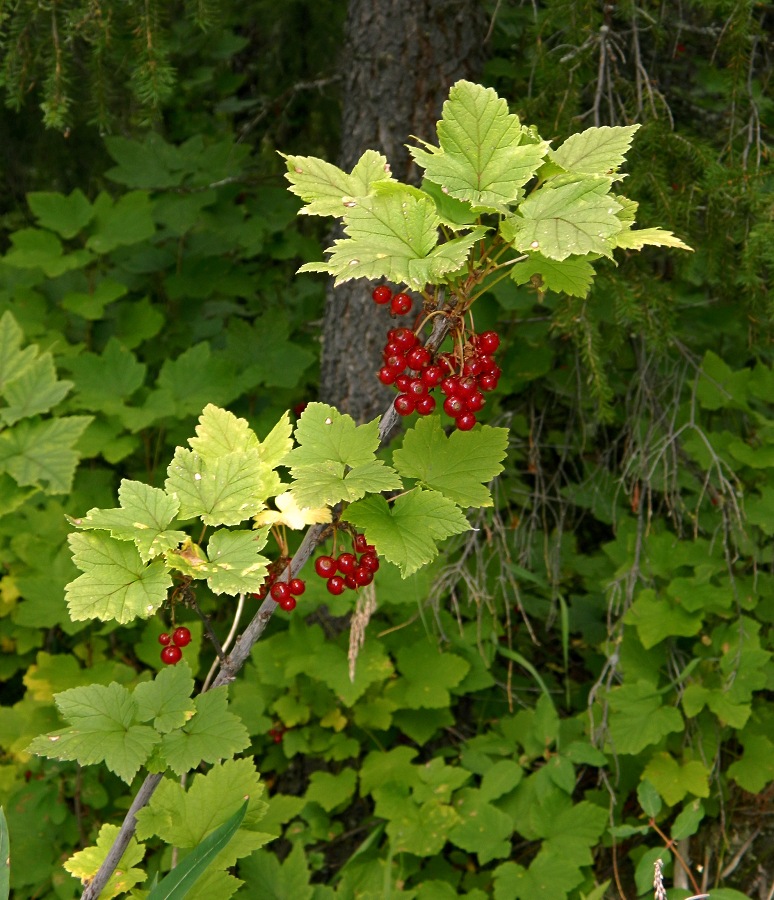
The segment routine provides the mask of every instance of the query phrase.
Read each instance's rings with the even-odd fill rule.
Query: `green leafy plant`
[[[43,727],[29,749],[49,759],[104,766],[128,784],[143,767],[149,772],[121,829],[106,832],[68,866],[88,884],[85,897],[132,888],[146,877],[136,866],[152,839],[197,854],[249,796],[248,813],[236,834],[193,888],[203,896],[230,896],[239,883],[225,870],[245,856],[238,873],[254,888],[264,879],[311,888],[307,863],[295,849],[282,865],[253,852],[287,823],[306,844],[336,830],[330,815],[358,797],[382,823],[341,871],[340,893],[359,888],[376,891],[412,880],[419,896],[447,896],[447,887],[478,898],[493,885],[494,897],[565,897],[575,890],[593,891],[592,850],[604,837],[609,811],[593,789],[574,799],[577,781],[589,767],[604,770],[612,755],[650,756],[643,778],[671,805],[707,796],[707,769],[695,759],[677,760],[663,742],[684,728],[670,695],[697,667],[663,686],[644,675],[636,647],[649,652],[661,642],[643,593],[627,613],[623,651],[631,655],[633,677],[588,699],[593,715],[600,703],[607,731],[598,735],[580,707],[561,719],[554,698],[555,679],[514,649],[491,611],[485,620],[492,637],[477,638],[482,622],[435,612],[449,650],[436,656],[420,621],[402,625],[400,635],[359,646],[355,626],[346,646],[295,614],[288,627],[257,642],[276,610],[326,598],[335,611],[346,586],[358,592],[353,620],[362,631],[373,611],[368,582],[354,577],[364,558],[377,561],[376,584],[397,610],[428,590],[427,571],[439,573],[438,550],[447,538],[464,541],[478,516],[497,507],[488,484],[504,467],[508,430],[476,423],[478,397],[496,386],[499,334],[476,327],[480,300],[503,285],[586,297],[601,260],[649,245],[687,248],[668,231],[634,228],[635,204],[614,190],[636,126],[588,129],[553,150],[490,90],[463,82],[454,86],[439,126],[439,146],[412,150],[426,177],[421,191],[393,180],[381,155],[367,152],[350,175],[312,157],[287,156],[288,177],[307,214],[342,217],[345,236],[334,244],[327,262],[306,263],[303,270],[332,273],[337,280],[382,278],[406,290],[373,293],[395,316],[418,310],[412,327],[392,330],[385,353],[399,397],[382,419],[361,425],[326,404],[309,403],[293,426],[287,413],[266,426],[262,440],[247,420],[210,403],[201,414],[195,435],[173,452],[162,488],[123,479],[115,508],[97,506],[70,521],[77,529],[68,539],[79,574],[66,588],[71,620],[140,628],[146,648],[163,634],[156,614],[227,610],[255,593],[263,603],[237,640],[217,638],[206,613],[201,615],[215,658],[204,692],[195,697],[186,662],[163,669],[152,681],[79,685],[53,693],[65,728]],[[416,761],[416,747],[375,750],[343,731],[350,718],[364,734],[397,729],[421,748],[454,722],[448,707],[462,696],[494,687],[490,666],[501,657],[522,670],[541,695],[534,707],[492,716],[451,760]],[[317,754],[330,768],[311,774],[303,799],[280,793],[266,812],[253,764],[233,757],[266,732],[273,737],[265,761],[269,771],[282,768],[279,755]],[[352,539],[354,553],[318,558],[327,589],[290,592],[317,544]],[[166,381],[147,400],[143,412],[157,420],[175,399]],[[417,403],[438,388],[456,428],[448,435],[441,417]],[[421,414],[390,455],[384,448],[399,415]],[[537,849],[532,860],[508,861],[514,829]],[[202,649],[193,627],[184,641],[172,644],[193,660]],[[476,876],[463,881],[453,869],[466,854],[476,859]],[[180,385],[205,361],[203,350],[179,366]],[[203,762],[213,766],[186,789],[177,782]],[[700,626],[675,612],[678,634],[694,635]],[[600,562],[585,578],[607,584],[612,570]],[[358,779],[340,764],[356,755],[364,757]],[[297,548],[285,531],[310,526]],[[249,702],[235,678],[242,668],[251,688]],[[455,849],[435,870],[431,862],[446,846]],[[121,859],[128,878],[119,884],[112,873]],[[563,663],[568,697],[572,692],[567,650]],[[532,574],[538,596],[548,582]],[[268,551],[271,529],[278,550]]]

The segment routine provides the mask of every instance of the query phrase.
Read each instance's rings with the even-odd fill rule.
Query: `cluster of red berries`
[[[284,725],[280,724],[269,729],[268,734],[276,745],[282,742],[285,733],[288,729]]]
[[[190,630],[184,626],[180,626],[174,630],[172,634],[165,632],[159,635],[158,640],[162,646],[161,655],[161,661],[167,665],[176,665],[182,658],[182,649],[190,644],[192,638]]]
[[[493,331],[470,335],[463,347],[461,359],[453,353],[444,353],[435,357],[431,350],[422,345],[416,333],[409,328],[399,327],[389,331],[383,353],[383,365],[378,374],[379,380],[386,385],[394,385],[399,392],[393,403],[398,415],[407,416],[414,412],[422,416],[431,414],[436,409],[436,399],[431,393],[438,385],[445,397],[442,408],[447,415],[455,420],[456,427],[463,432],[472,429],[476,423],[476,413],[486,404],[484,393],[496,389],[502,371],[493,358],[500,343],[499,335]],[[390,287],[380,285],[372,293],[374,301],[381,304],[405,295],[392,296]]]
[[[314,564],[316,573],[327,581],[327,590],[334,595],[341,595],[346,588],[355,589],[366,586],[372,582],[374,576],[380,565],[374,546],[368,544],[364,534],[356,534],[353,541],[353,553],[343,552],[336,557],[326,555],[318,557]]]
[[[287,567],[287,560],[281,560],[281,565],[270,570],[259,592],[253,594],[254,598],[261,601],[268,595],[284,610],[289,612],[296,608],[296,597],[304,593],[306,585],[303,579],[293,578],[287,581],[277,581],[277,576]]]
[[[390,305],[390,311],[395,315],[404,315],[410,312],[413,306],[413,302],[410,296],[404,293],[398,293],[394,295],[391,289],[385,285],[381,285],[372,291],[372,297],[375,303],[379,305]]]

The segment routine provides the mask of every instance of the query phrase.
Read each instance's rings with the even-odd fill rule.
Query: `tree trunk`
[[[412,134],[435,143],[435,127],[450,86],[460,78],[477,79],[484,56],[483,45],[486,21],[480,0],[350,0],[342,65],[343,92],[341,166],[349,172],[365,149],[374,148],[387,155],[394,177],[417,183],[420,177],[404,145]],[[387,328],[385,310],[370,302],[371,287],[360,280],[329,288],[323,333],[321,398],[362,423],[383,412],[393,393],[376,380]]]

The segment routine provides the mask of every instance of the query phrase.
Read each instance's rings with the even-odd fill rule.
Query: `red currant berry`
[[[422,379],[417,377],[418,378],[411,379],[407,387],[406,393],[413,397],[416,400],[422,396],[427,394],[428,390]]]
[[[258,592],[252,594],[253,598],[262,602],[266,597],[268,593],[268,585],[264,583],[261,587]]]
[[[481,364],[481,374],[492,374],[498,367],[493,357],[488,355],[478,356],[478,360]]]
[[[327,580],[327,591],[333,595],[338,595],[342,594],[346,587],[344,578],[335,574]]]
[[[304,593],[306,586],[304,580],[297,578],[292,578],[288,583],[289,590],[292,595],[298,596]]]
[[[290,595],[281,599],[279,602],[279,606],[284,610],[289,612],[296,608],[296,600],[294,596]]]
[[[421,416],[426,416],[431,414],[436,408],[436,399],[427,393],[426,395],[419,397],[416,402],[415,408],[417,413]]]
[[[407,328],[400,328],[395,330],[392,339],[401,349],[405,353],[412,349],[417,343],[417,337],[411,329]]]
[[[402,354],[393,354],[386,357],[384,361],[385,362],[385,366],[395,371],[396,376],[405,369],[407,364],[405,356]]]
[[[172,633],[172,641],[177,648],[182,648],[191,643],[191,632],[186,626],[180,626]]]
[[[160,655],[161,657],[161,661],[166,665],[176,665],[182,658],[182,651],[177,645],[170,645],[163,648]]]
[[[158,637],[158,642],[163,646],[169,645],[172,639],[169,633],[163,632]]]
[[[463,376],[476,376],[484,372],[484,367],[480,357],[473,357],[465,362],[462,372]]]
[[[441,367],[437,365],[430,365],[422,370],[421,377],[423,382],[429,387],[433,387],[441,383],[443,379],[443,371]]]
[[[352,576],[357,586],[360,587],[366,586],[373,581],[373,574],[366,566],[358,566],[355,570]]]
[[[476,380],[471,377],[463,377],[458,382],[454,395],[466,399],[476,392],[477,386]]]
[[[484,395],[480,391],[476,391],[468,397],[464,398],[464,403],[466,411],[471,412],[476,412],[483,408],[486,402]]]
[[[411,297],[410,297],[404,293],[400,293],[392,297],[390,305],[391,312],[396,315],[405,315],[412,309],[413,303]]]
[[[475,342],[476,347],[480,353],[487,355],[493,354],[498,348],[500,344],[500,339],[498,334],[493,331],[487,331],[478,335]]]
[[[345,575],[350,574],[353,572],[357,565],[357,560],[354,554],[345,552],[339,555],[337,562],[337,567],[340,572]]]
[[[400,416],[407,416],[414,412],[415,408],[415,401],[413,397],[407,394],[400,394],[395,399],[393,404],[396,411]]]
[[[395,380],[395,384],[398,390],[402,392],[406,392],[412,380],[411,376],[405,373],[401,373],[401,374],[397,376]]]
[[[469,431],[474,427],[477,421],[475,415],[471,412],[465,412],[457,417],[455,420],[458,430],[463,431]]]
[[[407,357],[407,363],[411,369],[418,371],[428,365],[432,359],[432,352],[425,347],[421,346],[417,346],[410,351]]]
[[[492,391],[496,389],[499,381],[498,377],[492,374],[481,375],[478,381],[478,385],[481,391]]]
[[[385,359],[392,356],[403,356],[405,348],[394,340],[388,341],[383,350],[383,355]]]
[[[459,382],[460,379],[456,376],[448,376],[441,381],[441,391],[448,396],[453,396],[457,394]]]
[[[330,556],[325,555],[317,558],[314,563],[315,571],[320,577],[327,578],[331,577],[336,571],[336,562],[334,558]]]
[[[394,367],[386,365],[380,369],[378,373],[378,378],[381,383],[385,385],[389,385],[393,384],[396,378],[396,372]]]
[[[380,564],[378,559],[374,554],[368,553],[364,553],[359,560],[359,566],[360,568],[364,567],[373,573],[377,572]]]
[[[375,303],[379,305],[383,305],[389,303],[393,296],[392,291],[387,285],[380,285],[373,290],[372,294],[372,298]]]
[[[464,404],[461,398],[454,396],[448,396],[443,404],[443,409],[446,414],[452,418],[456,418],[464,413]]]
[[[355,535],[353,542],[353,546],[356,552],[360,553],[364,553],[367,546],[367,540],[364,534],[359,533]]]
[[[358,586],[353,574],[348,574],[344,577],[344,581],[346,588],[354,590]]]
[[[456,368],[454,356],[448,353],[444,353],[439,357],[438,362],[442,367],[445,373],[453,374]]]
[[[271,586],[270,593],[273,600],[278,603],[283,599],[290,596],[290,586],[285,582],[278,582]]]

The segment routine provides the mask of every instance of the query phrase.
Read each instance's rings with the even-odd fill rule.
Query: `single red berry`
[[[357,564],[357,560],[354,554],[345,552],[340,554],[337,561],[337,567],[340,572],[345,575],[353,572]]]
[[[486,402],[484,395],[478,390],[468,397],[464,398],[464,403],[466,411],[471,412],[476,412],[483,408]]]
[[[360,553],[364,553],[367,546],[367,539],[363,533],[359,533],[355,535],[353,542],[353,546],[356,552]]]
[[[443,369],[437,365],[430,365],[422,370],[421,377],[423,382],[429,387],[433,387],[441,383],[443,379]]]
[[[299,578],[292,578],[288,583],[289,590],[292,595],[298,596],[304,593],[306,586],[304,580]]]
[[[353,574],[350,573],[344,576],[345,587],[354,591],[358,586]]]
[[[191,632],[186,626],[181,626],[176,628],[172,635],[172,640],[175,646],[181,649],[191,643]]]
[[[264,583],[261,587],[258,592],[252,594],[253,598],[257,600],[261,601],[265,599],[268,593],[268,585]]]
[[[438,362],[442,367],[445,373],[453,374],[456,369],[454,354],[444,353],[438,358]]]
[[[353,577],[358,587],[366,586],[373,581],[373,574],[366,566],[360,566],[354,570]]]
[[[172,644],[163,648],[160,655],[161,657],[161,661],[166,665],[174,665],[182,659],[182,650],[177,646]]]
[[[315,571],[321,577],[328,578],[335,574],[337,568],[335,558],[325,555],[317,558],[314,563]]]
[[[417,343],[417,337],[411,329],[403,327],[395,330],[392,339],[402,350],[405,353],[411,350]]]
[[[158,636],[158,640],[159,644],[165,646],[169,645],[171,641],[171,637],[169,633],[164,632]]]
[[[360,558],[359,563],[359,567],[365,567],[373,573],[379,570],[379,561],[375,554],[369,553],[364,553]]]
[[[428,365],[432,359],[432,352],[423,346],[416,346],[411,350],[407,356],[407,363],[411,369],[418,371]]]
[[[443,409],[446,414],[452,418],[456,418],[464,412],[464,404],[461,398],[454,396],[448,396],[443,404]]]
[[[416,412],[421,416],[426,416],[431,414],[436,409],[436,401],[434,397],[428,394],[427,394],[418,398],[415,405]]]
[[[498,348],[500,344],[500,337],[495,331],[487,331],[478,335],[475,342],[476,349],[482,354],[489,355],[493,354]]]
[[[278,582],[273,584],[270,590],[270,593],[273,600],[278,603],[283,599],[290,596],[290,586],[285,582]]]
[[[391,312],[396,315],[405,315],[412,309],[413,303],[411,298],[404,293],[400,293],[392,297],[390,305]]]
[[[446,376],[441,382],[441,391],[448,396],[453,396],[457,394],[460,379],[456,376]]]
[[[343,577],[338,575],[334,575],[327,580],[327,591],[333,595],[341,595],[345,589],[345,581]]]
[[[395,340],[388,341],[383,350],[383,355],[385,359],[391,356],[403,356],[404,354],[405,348]]]
[[[396,372],[394,367],[385,364],[378,372],[378,378],[381,383],[387,385],[393,384],[396,378]]]
[[[417,400],[422,396],[428,393],[427,385],[425,385],[421,378],[417,377],[410,380],[410,381],[405,392],[416,400]]]
[[[480,376],[478,380],[478,385],[481,391],[492,391],[496,389],[499,379],[494,374],[485,374],[487,375]]]
[[[464,377],[459,380],[453,395],[466,399],[476,392],[477,386],[476,380],[471,377]]]
[[[469,431],[474,427],[477,421],[475,415],[471,412],[465,412],[457,417],[455,420],[456,426],[460,431]]]
[[[395,385],[399,391],[406,392],[408,388],[412,381],[411,376],[405,373],[402,373],[396,377],[395,381]]]
[[[488,355],[478,356],[478,361],[481,365],[481,372],[478,374],[492,374],[498,367],[493,357]]]
[[[372,294],[372,298],[375,303],[379,305],[383,305],[389,303],[393,296],[392,291],[387,285],[380,285],[373,290]]]
[[[476,376],[484,372],[484,366],[480,357],[473,357],[465,361],[462,372],[463,376]]]
[[[279,606],[284,610],[289,612],[296,608],[296,600],[294,596],[290,595],[281,599],[279,602]]]
[[[407,364],[406,357],[402,354],[393,354],[388,356],[384,360],[385,366],[395,371],[396,376],[405,369]]]
[[[400,416],[407,416],[414,412],[415,408],[415,401],[413,397],[407,394],[399,394],[395,399],[393,404],[396,411]]]

